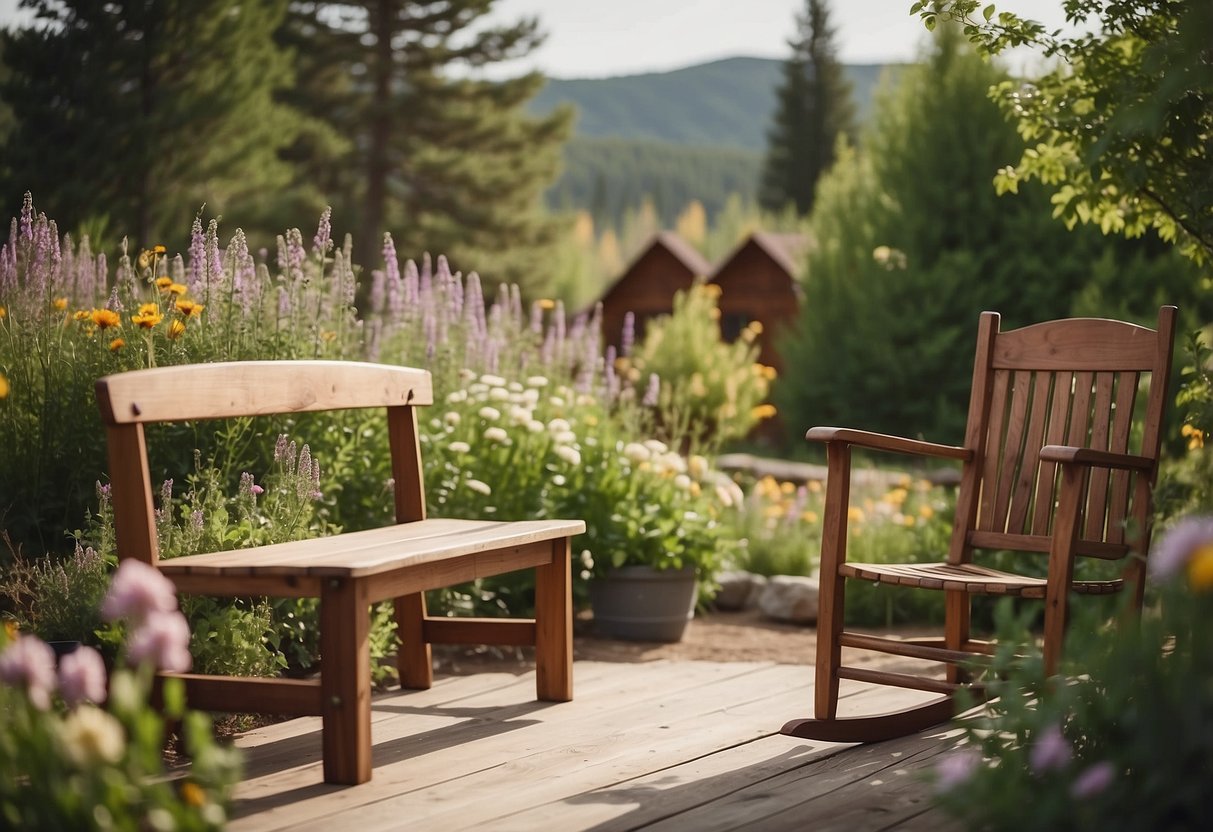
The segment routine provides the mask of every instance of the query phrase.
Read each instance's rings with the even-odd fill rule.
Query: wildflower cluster
[[[101,653],[85,645],[57,660],[54,651],[37,637],[6,628],[0,635],[0,708],[6,716],[0,728],[0,815],[6,828],[143,828],[222,829],[232,786],[238,778],[239,761],[234,752],[215,746],[208,716],[184,710],[180,680],[166,680],[163,692],[166,716],[181,720],[182,734],[194,761],[186,778],[166,779],[162,754],[164,718],[148,705],[153,668],[180,670],[189,668],[188,632],[171,585],[155,568],[129,559],[119,567],[101,605],[101,614],[108,619],[127,619],[132,629],[123,654],[130,667],[121,667],[108,676]]]
[[[1207,623],[1213,610],[1213,517],[1181,519],[1150,554],[1150,594],[1153,599],[1138,622],[1076,621],[1068,635],[1062,670],[1066,683],[1044,679],[1038,655],[1020,643],[1031,659],[997,663],[990,677],[997,697],[986,714],[966,720],[966,745],[943,760],[937,771],[936,787],[943,805],[985,829],[1202,829],[1213,807],[1213,799],[1202,776],[1213,764],[1213,636]],[[1026,621],[1016,620],[1007,607],[1001,614],[1003,637],[1013,637]]]
[[[627,563],[667,567],[698,566],[707,581],[718,567],[724,546],[721,518],[724,506],[741,500],[739,489],[701,456],[685,457],[658,440],[626,441],[611,418],[609,404],[596,396],[536,375],[512,382],[501,376],[463,371],[463,386],[445,396],[442,414],[431,419],[423,436],[431,503],[445,516],[527,518],[566,516],[586,519],[588,529],[581,554],[583,579]]]

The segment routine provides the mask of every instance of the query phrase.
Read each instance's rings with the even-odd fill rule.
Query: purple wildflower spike
[[[194,295],[200,295],[202,290],[205,268],[206,246],[200,216],[196,216],[192,224],[191,239],[189,250],[189,265],[187,285],[189,292]]]
[[[369,294],[369,299],[370,309],[373,314],[378,315],[383,313],[386,301],[386,276],[384,272],[379,270],[374,270],[371,274],[371,286]]]
[[[20,237],[31,241],[33,237],[33,226],[34,210],[32,197],[32,193],[28,191],[24,194],[20,218]]]
[[[634,346],[635,336],[635,317],[633,311],[629,311],[625,313],[621,338],[621,355],[625,357],[629,357]]]
[[[331,206],[326,206],[320,218],[317,232],[314,238],[314,247],[313,252],[322,257],[326,254],[332,244],[331,231],[331,215],[332,211]]]
[[[531,310],[530,327],[531,331],[537,335],[543,332],[543,307],[537,300],[531,304]]]
[[[404,272],[403,282],[405,303],[411,308],[415,308],[420,303],[420,281],[417,266],[411,259],[406,262]]]
[[[656,373],[651,373],[649,377],[648,383],[642,403],[645,407],[656,407],[659,401],[660,389],[660,379]]]

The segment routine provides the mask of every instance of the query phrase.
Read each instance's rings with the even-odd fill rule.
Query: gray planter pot
[[[595,628],[600,635],[618,639],[661,642],[677,642],[682,639],[687,625],[694,613],[697,587],[696,572],[693,567],[677,570],[657,570],[647,566],[625,566],[593,579],[588,586]]]

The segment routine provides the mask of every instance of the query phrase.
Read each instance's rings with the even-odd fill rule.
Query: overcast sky
[[[522,16],[538,16],[548,40],[521,68],[537,68],[554,77],[598,77],[673,69],[720,58],[742,55],[779,58],[788,56],[787,40],[794,34],[794,17],[804,6],[804,0],[497,0],[494,15],[507,21]],[[920,20],[907,14],[912,0],[833,0],[829,6],[843,63],[887,63],[913,60],[926,33]],[[997,6],[1055,27],[1064,23],[1060,0],[1002,0]],[[0,23],[12,21],[19,0],[0,0]]]

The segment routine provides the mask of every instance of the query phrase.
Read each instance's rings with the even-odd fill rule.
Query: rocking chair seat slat
[[[839,566],[839,574],[846,577],[913,587],[962,591],[972,594],[1013,596],[1031,598],[1044,598],[1047,582],[1045,578],[1018,575],[975,564],[919,563],[881,564],[848,562]],[[1073,581],[1072,590],[1080,594],[1100,595],[1118,592],[1123,586],[1123,579],[1091,581]]]

